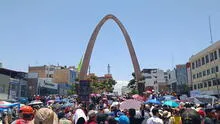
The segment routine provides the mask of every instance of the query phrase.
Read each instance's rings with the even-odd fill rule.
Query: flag
[[[80,72],[83,60],[83,56],[82,56],[78,65],[77,70],[79,72]]]

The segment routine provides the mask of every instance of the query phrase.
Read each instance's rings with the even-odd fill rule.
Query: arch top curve
[[[134,69],[136,80],[137,81],[139,81],[141,77],[140,68],[136,55],[134,48],[131,41],[130,37],[127,32],[125,28],[118,18],[112,14],[107,14],[107,15],[103,17],[99,23],[98,23],[93,32],[88,43],[84,56],[81,69],[80,71],[80,75],[79,76],[80,80],[86,80],[87,78],[87,73],[90,60],[93,48],[98,34],[102,26],[107,20],[111,19],[115,21],[119,27],[121,31],[122,32],[126,42],[130,55]]]

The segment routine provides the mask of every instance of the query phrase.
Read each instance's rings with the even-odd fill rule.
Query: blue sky
[[[170,69],[177,64],[182,64],[188,61],[190,56],[196,53],[210,45],[210,41],[208,21],[208,16],[211,16],[213,39],[215,41],[220,40],[220,0],[186,0],[182,1],[172,0],[159,0],[155,1],[145,0],[134,1],[120,0],[103,1],[99,0],[86,1],[82,0],[79,1],[69,0],[62,1],[58,0],[21,0],[17,1],[3,0],[0,3],[0,62],[2,62],[4,67],[17,70],[24,71],[28,71],[28,65],[60,64],[61,65],[77,65],[85,50],[90,37],[97,23],[107,14],[115,14],[126,28],[130,36],[136,52],[141,68],[160,68],[165,70]],[[91,65],[91,71],[101,75],[107,73],[107,64],[111,64],[111,71],[115,79],[120,80],[130,80],[133,68],[128,50],[123,36],[117,25],[112,20],[108,20],[103,26],[97,38],[90,63]]]

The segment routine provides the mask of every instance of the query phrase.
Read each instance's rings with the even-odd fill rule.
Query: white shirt
[[[163,120],[156,116],[154,116],[148,119],[146,124],[163,124]]]

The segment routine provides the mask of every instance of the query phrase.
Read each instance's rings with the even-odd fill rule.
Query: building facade
[[[186,64],[178,64],[180,65],[176,65],[176,72],[177,86],[178,91],[177,89],[176,92],[178,94],[187,94],[189,90],[188,85],[188,81],[187,68]]]
[[[177,90],[177,82],[176,73],[176,69],[174,68],[173,70],[169,70],[167,71],[168,75],[168,84],[169,90],[167,91],[172,92],[176,92]]]
[[[205,49],[196,54],[191,57],[190,57],[189,61],[191,64],[191,68],[192,86],[192,90],[196,91],[197,89],[201,94],[214,95],[219,96],[219,90],[220,80],[219,82],[220,74],[219,70],[220,60],[220,41],[218,41],[216,42]]]
[[[145,88],[146,90],[150,90],[154,89],[157,92],[159,92],[167,90],[168,74],[169,73],[162,71],[164,70],[156,69],[143,69],[142,72],[143,77],[144,75],[145,81]]]
[[[35,73],[37,76],[37,85],[38,87],[36,93],[41,95],[44,94],[44,95],[53,94],[67,95],[67,91],[71,89],[71,87],[76,80],[77,76],[77,72],[74,66],[71,66],[67,68],[66,66],[60,66],[48,65],[50,66],[45,65],[43,66],[37,66],[29,67],[29,74],[33,75],[31,76],[36,78]],[[29,83],[35,86],[35,84],[33,84],[33,81],[36,81],[32,78],[31,79],[32,83]],[[43,91],[48,91],[47,93]],[[49,85],[46,85],[47,83]],[[29,86],[32,87],[34,86]],[[46,84],[45,83],[46,81]]]
[[[14,99],[23,97],[27,97],[28,93],[27,77],[27,73],[13,70],[2,68],[0,68],[0,99]]]

